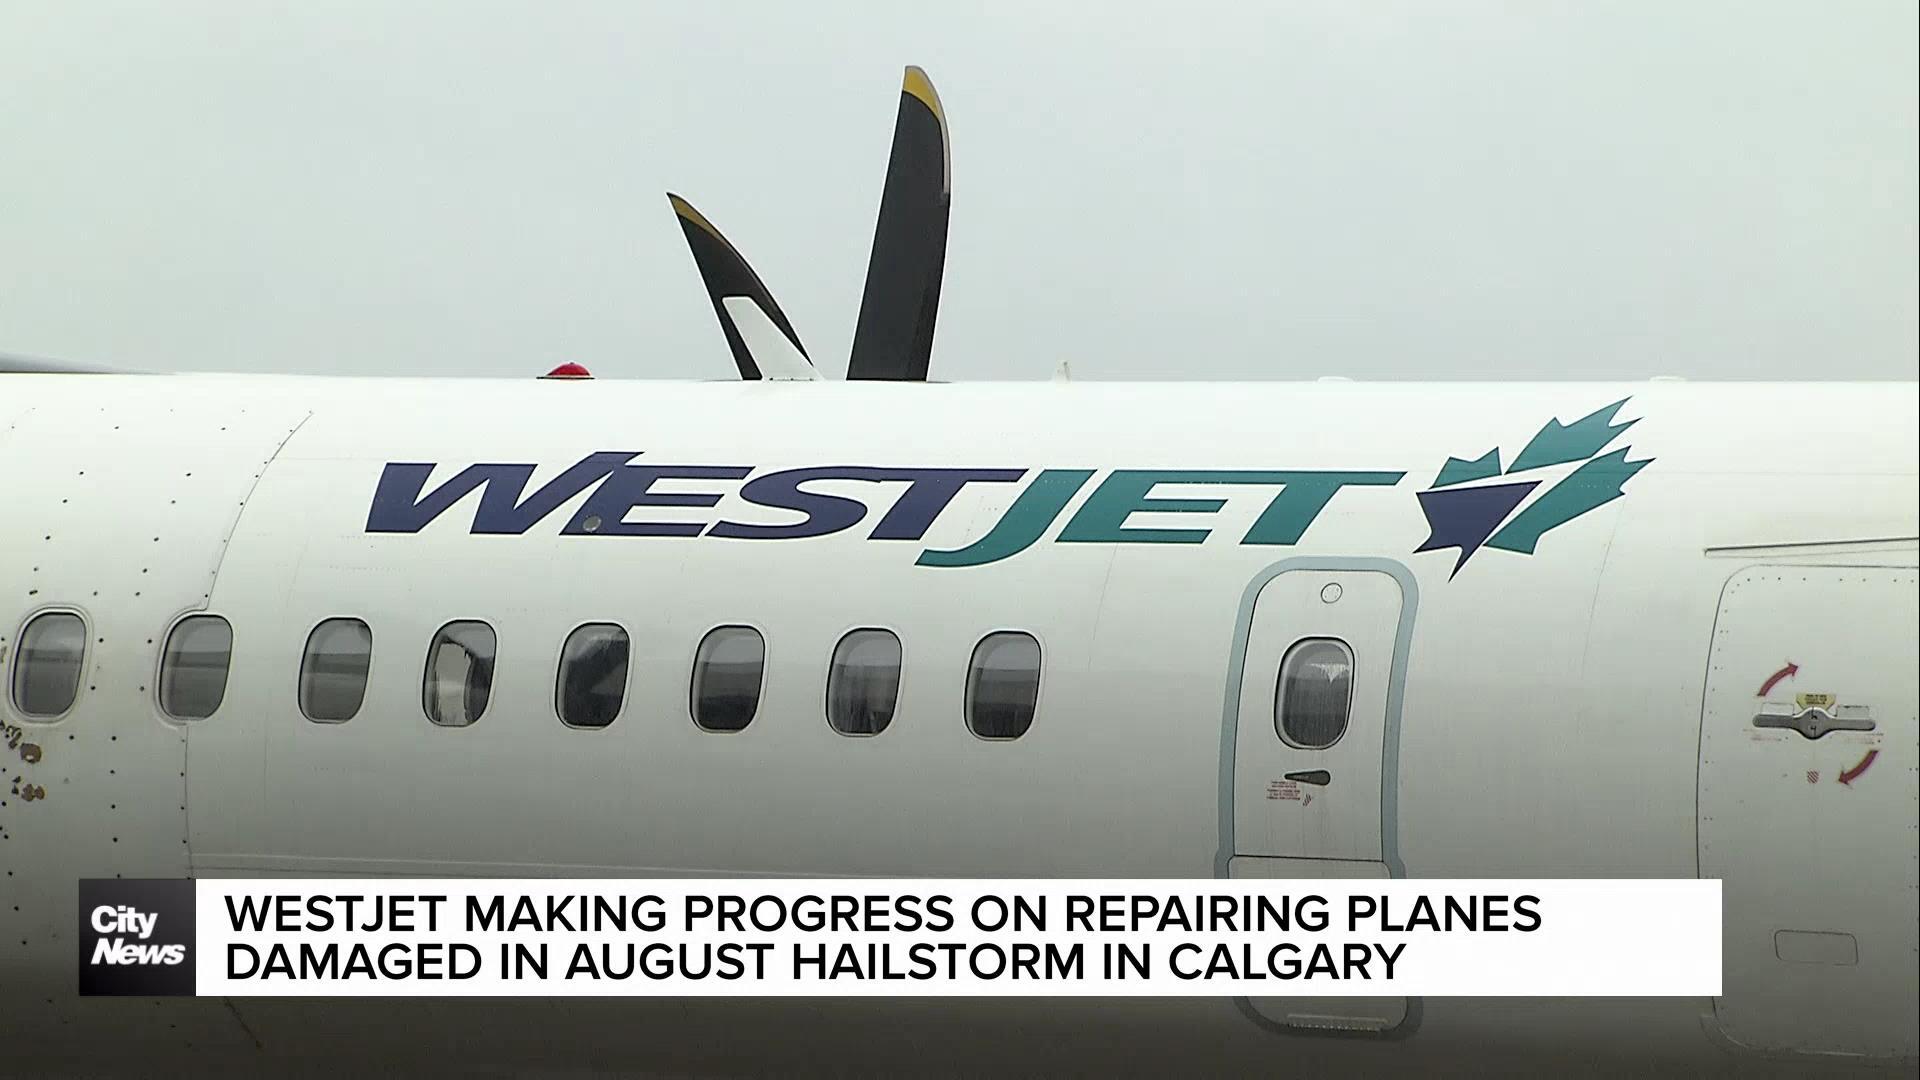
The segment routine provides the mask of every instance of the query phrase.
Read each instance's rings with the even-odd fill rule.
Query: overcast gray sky
[[[952,236],[933,365],[935,378],[1047,378],[1062,358],[1085,378],[1480,377],[1915,378],[1917,361],[1916,5],[1912,2],[1327,2],[1100,5],[1089,3],[482,3],[0,0],[0,351],[164,369],[526,376],[574,359],[609,377],[730,377],[732,365],[663,192],[684,193],[732,238],[769,283],[823,370],[840,374],[858,307],[903,64],[927,67],[949,112],[954,152]]]

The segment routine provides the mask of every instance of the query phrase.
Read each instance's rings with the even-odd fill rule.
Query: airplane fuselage
[[[1360,1001],[1311,1031],[1285,1001],[1090,1002],[847,1004],[840,1023],[938,1031],[951,1017],[1011,1046],[1035,1023],[1054,1050],[1095,1044],[1137,1067],[1157,1061],[1133,1037],[1205,1069],[1272,1059],[1403,1069],[1405,1062],[1583,1059],[1693,1069],[1911,1062],[1915,1050],[1917,404],[1912,384],[917,384],[412,381],[195,376],[0,376],[0,656],[4,658],[0,1047],[84,1056],[105,1029],[125,1048],[168,1048],[175,1036],[73,995],[76,878],[252,875],[1713,878],[1725,881],[1725,986],[1720,999]],[[301,1053],[319,1037],[291,1002],[165,1003],[208,1054]],[[579,1017],[639,1017],[672,1004],[630,1000],[576,1015],[559,1029],[594,1061],[742,1067],[741,1047],[687,1049],[641,1019],[628,1035]],[[51,716],[23,710],[20,669],[51,615],[85,629],[72,700]],[[844,709],[829,681],[857,644],[897,658],[897,693]],[[322,628],[370,643],[345,695],[318,707],[308,678]],[[620,639],[625,669],[570,698],[570,643],[585,628]],[[1330,673],[1346,702],[1293,726],[1284,688],[1295,660]],[[533,1052],[496,1030],[444,1042],[445,1061]],[[982,650],[1008,646],[1009,712],[982,705]],[[729,1031],[747,1004],[701,1003],[687,1031]],[[449,1022],[419,1003],[396,1007],[410,1030]],[[1846,706],[1871,727],[1801,730]],[[847,1060],[898,1068],[884,1039]],[[792,1003],[765,1012],[784,1030],[812,1022]],[[56,671],[30,694],[61,705]]]

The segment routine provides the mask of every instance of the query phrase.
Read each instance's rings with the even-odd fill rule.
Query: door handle
[[[1330,781],[1330,774],[1326,769],[1301,771],[1286,773],[1284,778],[1292,781],[1321,786],[1327,785]]]
[[[1760,712],[1752,718],[1752,725],[1757,728],[1782,728],[1796,731],[1808,739],[1818,739],[1832,731],[1871,731],[1877,728],[1869,705],[1840,705],[1831,710],[1816,706],[1797,711],[1790,705],[1770,702],[1763,705]]]

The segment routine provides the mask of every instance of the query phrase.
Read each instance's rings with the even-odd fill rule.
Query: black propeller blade
[[[906,68],[890,158],[847,376],[852,379],[926,380],[942,280],[950,207],[950,156],[946,121],[940,101],[926,73],[918,67]]]
[[[926,381],[943,272],[950,203],[950,164],[945,117],[936,92],[922,68],[906,68],[890,159],[847,375],[849,379]],[[668,194],[743,379],[812,379],[819,378],[795,331],[762,281],[731,243],[687,201]]]
[[[669,192],[668,198],[678,219],[742,378],[750,381],[765,378],[814,378],[811,361],[787,317],[752,268],[727,239],[686,200]],[[728,307],[737,306],[743,298],[787,341],[803,363],[797,363],[774,342],[772,350],[765,347],[764,326],[743,328]],[[749,348],[748,337],[762,338],[754,343],[763,345],[758,354]],[[762,364],[777,365],[777,370],[762,371]]]

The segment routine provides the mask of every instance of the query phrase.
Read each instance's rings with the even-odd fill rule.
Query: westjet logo
[[[770,470],[749,464],[686,464],[650,459],[638,450],[601,450],[545,473],[534,462],[388,462],[375,483],[364,529],[371,534],[417,534],[437,523],[476,535],[519,536],[537,528],[568,537],[709,538],[730,541],[790,541],[864,531],[866,541],[914,543],[915,566],[974,568],[1014,557],[1038,544],[1192,545],[1234,543],[1218,534],[1230,530],[1241,547],[1291,547],[1302,543],[1332,504],[1335,514],[1379,514],[1386,489],[1397,487],[1407,472],[1388,469],[1109,469],[818,465]],[[1624,399],[1569,423],[1550,419],[1503,470],[1499,446],[1472,460],[1449,457],[1428,489],[1416,493],[1431,535],[1415,551],[1457,550],[1453,574],[1483,547],[1532,555],[1544,535],[1622,496],[1626,482],[1652,459],[1628,459],[1629,447],[1601,452],[1637,421],[1613,422]],[[937,521],[980,518],[962,497],[991,491],[1005,508],[974,525],[972,541],[950,547],[924,547]],[[1548,485],[1561,466],[1578,466]]]
[[[81,994],[156,996],[195,993],[195,974],[191,961],[195,933],[193,884],[190,880],[94,879],[79,882],[79,980]]]
[[[919,542],[968,487],[1018,485],[1011,503],[977,540],[956,548],[922,548],[914,563],[932,568],[986,565],[1019,554],[1053,532],[1053,543],[1186,545],[1207,543],[1214,532],[1207,520],[1235,500],[1252,499],[1261,507],[1240,545],[1296,545],[1330,502],[1348,489],[1393,487],[1406,475],[1400,471],[1369,470],[1115,469],[946,468],[851,465],[762,470],[754,466],[639,462],[640,451],[599,451],[587,455],[529,492],[537,467],[531,463],[480,463],[450,473],[432,462],[389,462],[378,480],[365,526],[368,533],[416,534],[478,491],[467,531],[477,535],[523,535],[584,494],[577,508],[556,530],[564,536],[712,538],[759,541],[821,537],[852,530],[879,512],[866,540]],[[1143,514],[1189,514],[1193,527],[1144,527],[1129,520]],[[904,486],[891,501],[852,494],[848,482]],[[1222,498],[1164,497],[1155,488],[1197,486],[1222,493]],[[837,492],[809,487],[841,481]],[[754,520],[768,513],[788,520]]]

